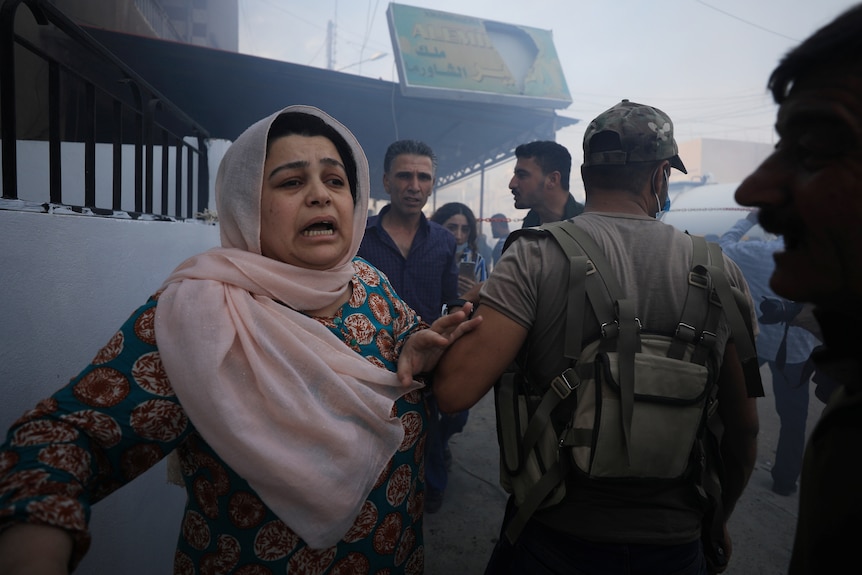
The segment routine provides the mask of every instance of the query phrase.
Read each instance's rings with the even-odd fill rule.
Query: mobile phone
[[[459,276],[466,277],[473,279],[475,278],[476,262],[459,262]]]

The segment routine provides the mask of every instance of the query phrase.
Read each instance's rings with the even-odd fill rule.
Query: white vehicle
[[[740,182],[718,184],[714,183],[698,184],[692,186],[688,181],[682,183],[672,183],[670,189],[671,207],[669,211],[661,216],[661,220],[691,234],[704,236],[714,241],[737,222],[749,213],[750,208],[741,206],[734,201],[734,194]],[[755,225],[746,235],[750,237],[762,237],[766,234],[759,225]]]

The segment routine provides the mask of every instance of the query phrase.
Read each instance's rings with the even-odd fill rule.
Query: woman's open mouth
[[[302,235],[306,237],[325,236],[334,235],[335,231],[335,225],[331,222],[317,222],[302,230]]]

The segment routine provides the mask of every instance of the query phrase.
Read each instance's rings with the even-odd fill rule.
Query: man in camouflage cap
[[[671,120],[663,111],[650,106],[634,103],[624,98],[620,103],[604,112],[592,121],[587,128],[584,139],[584,166],[609,165],[619,165],[668,159],[671,166],[687,174],[686,169],[678,154],[678,148],[673,136],[673,125]]]
[[[485,573],[667,573],[701,575],[714,570],[731,552],[725,524],[754,467],[758,423],[755,399],[748,397],[742,368],[726,317],[721,315],[707,361],[717,379],[718,413],[725,430],[720,447],[727,476],[720,499],[726,504],[713,524],[721,544],[711,545],[706,555],[700,539],[705,506],[696,485],[697,468],[673,481],[600,481],[572,471],[566,475],[563,500],[529,514],[520,535],[510,542],[508,526],[524,519],[514,498],[509,499],[500,539]],[[582,173],[586,194],[585,212],[567,222],[591,237],[607,259],[602,277],[615,273],[623,293],[620,301],[632,302],[643,331],[674,334],[678,328],[688,290],[693,248],[690,237],[655,218],[667,199],[670,168],[686,171],[679,155],[670,118],[656,108],[624,100],[597,117],[586,129]],[[567,317],[583,318],[583,345],[600,338],[601,330],[590,300],[571,296],[579,282],[568,288],[569,260],[557,242],[541,228],[518,230],[481,291],[475,314],[484,318],[477,328],[449,347],[435,370],[433,390],[442,411],[453,412],[467,409],[485,395],[514,361],[541,398],[554,378],[572,365],[566,355]],[[750,300],[748,288],[738,267],[722,255],[728,281]],[[554,417],[566,421],[572,411],[553,411]],[[676,372],[667,374],[668,381],[679,376]],[[504,422],[501,437],[509,435]]]

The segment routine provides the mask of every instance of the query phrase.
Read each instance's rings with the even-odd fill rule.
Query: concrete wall
[[[739,182],[749,175],[774,149],[773,144],[741,141],[702,138],[679,144],[679,154],[688,171],[687,175],[672,170],[672,181],[697,180],[704,176],[709,176],[711,181],[716,183]]]
[[[111,337],[125,319],[155,291],[173,268],[187,257],[219,244],[218,227],[198,222],[137,221],[73,215],[59,215],[0,209],[0,370],[0,429],[3,433],[26,410],[73,378]],[[185,499],[184,489],[165,483],[164,461],[94,507],[91,522],[94,544],[75,575],[103,575],[107,573],[146,575],[172,572],[173,556]]]

